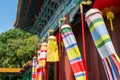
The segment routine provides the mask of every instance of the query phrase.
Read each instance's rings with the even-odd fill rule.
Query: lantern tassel
[[[112,21],[114,18],[114,13],[110,11],[107,13],[107,19],[110,20],[111,31],[113,31],[113,25]]]
[[[113,26],[112,19],[110,19],[111,31],[113,31]]]
[[[116,58],[119,62],[120,64],[120,59],[118,55],[116,53],[114,54]]]

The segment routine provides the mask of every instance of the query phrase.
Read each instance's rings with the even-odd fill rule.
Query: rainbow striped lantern
[[[115,16],[116,13],[117,15],[120,11],[120,7],[119,3],[120,5],[120,0],[103,0],[105,1],[98,0],[94,0],[93,7],[94,8],[96,8],[100,10],[101,11],[102,11],[104,17],[105,15],[110,22],[111,30],[112,32],[114,30],[113,25],[112,19],[113,20]]]
[[[98,9],[94,8],[95,9],[90,9],[86,14],[86,21],[88,25],[90,31],[96,47],[102,59],[103,63],[107,76],[108,80],[119,80],[120,74],[120,61],[117,55],[112,42],[108,32],[102,16],[100,11]]]
[[[37,76],[37,57],[35,56],[33,57],[32,68],[32,80],[36,80]]]
[[[74,75],[76,80],[86,80],[86,75],[84,66],[83,62],[82,57],[78,48],[78,46],[75,38],[71,28],[69,25],[66,24],[62,26],[61,29],[62,38],[64,43],[67,54],[72,68]]]
[[[39,64],[41,67],[45,67],[46,65],[46,61],[47,49],[47,45],[46,40],[47,39],[43,38],[43,41],[41,45],[41,49],[39,50],[41,50],[40,55]]]
[[[42,80],[42,67],[38,67],[37,70],[37,76],[36,80]]]
[[[39,48],[38,51],[38,59],[37,72],[37,80],[42,80],[42,68],[39,63],[41,50]]]

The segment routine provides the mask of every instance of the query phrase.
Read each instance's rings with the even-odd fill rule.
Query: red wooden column
[[[58,72],[59,74],[58,69],[58,62],[55,62],[54,65],[54,80],[58,80]]]
[[[65,69],[64,73],[65,71],[65,80],[74,80],[72,69],[69,62],[67,54],[65,52],[65,57],[64,68],[65,66],[64,71]]]
[[[60,47],[59,45],[60,49],[59,47],[60,51],[59,49],[59,55],[60,61],[58,63],[58,77],[59,79],[57,80],[63,80],[63,71],[62,67],[63,59],[62,55],[63,55],[61,48],[62,49],[61,45]],[[59,42],[60,44],[60,41]]]
[[[57,35],[58,41],[58,47],[59,51],[58,49],[59,53],[59,57],[58,68],[58,80],[64,80],[64,66],[63,65],[64,61],[63,48],[65,46],[62,45],[63,41],[62,43],[62,38],[60,34],[61,34],[60,29],[58,31],[58,37]]]
[[[46,67],[44,67],[43,70],[43,78],[41,79],[46,80],[46,74],[47,76],[46,71]]]
[[[50,80],[48,79],[49,77],[49,63],[47,61],[46,66],[47,67],[43,67],[42,74],[42,80]]]
[[[65,69],[64,67],[65,76],[65,80],[74,80],[74,76],[72,75],[74,75],[72,71],[72,70],[68,57],[66,53],[66,50],[65,53],[63,53],[65,59],[64,60],[64,65]],[[65,17],[66,17],[65,24],[67,24],[71,25],[69,19],[70,21],[69,16],[69,14],[66,14]]]
[[[47,62],[46,65],[46,80],[49,80],[49,62]]]
[[[60,60],[57,67],[58,69],[58,80],[74,80],[74,78],[72,70],[68,57],[66,53],[66,49],[65,51],[64,46],[60,46],[59,50]],[[66,19],[64,22],[64,24],[69,24],[70,26],[69,18],[69,14],[67,14],[65,15]],[[59,45],[61,45],[60,43]]]

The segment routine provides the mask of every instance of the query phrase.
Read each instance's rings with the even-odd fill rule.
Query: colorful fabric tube
[[[110,55],[107,59],[109,63],[112,70],[114,80],[118,80],[116,69],[116,68],[111,58],[110,59]]]
[[[38,67],[40,68],[37,68],[37,79],[35,80],[42,80],[42,67]]]
[[[38,58],[37,71],[37,79],[35,80],[42,80],[42,68],[39,63],[40,59],[40,56],[41,50],[38,50]]]
[[[59,57],[58,50],[57,40],[55,36],[51,35],[53,36],[49,36],[48,39],[47,52],[47,62],[55,62],[59,61]]]
[[[95,44],[98,51],[102,59],[108,58],[109,62],[109,63],[111,66],[114,79],[116,80],[116,75],[117,73],[115,72],[120,72],[120,70],[118,66],[120,66],[119,57],[117,55],[112,42],[108,32],[102,16],[100,11],[99,10],[94,8],[95,9],[90,9],[86,14],[86,21],[88,25],[90,31]],[[112,55],[114,55],[114,58],[111,58]],[[116,68],[118,69],[115,69]]]
[[[32,68],[32,80],[36,80],[37,76],[37,65],[38,61],[37,63],[37,57],[35,56],[33,57]]]
[[[116,60],[115,55],[111,55],[111,57],[116,66],[118,70],[119,76],[120,74],[120,65],[118,60]]]
[[[40,54],[39,64],[41,67],[45,67],[46,65],[46,61],[47,49],[47,44],[48,43],[44,42],[41,44],[41,48],[40,51],[41,49]]]
[[[112,54],[116,53],[111,40],[107,30],[102,16],[99,10],[97,9],[90,9],[86,14],[86,21],[88,25],[90,31],[95,44],[102,59],[103,59],[107,57]]]
[[[79,50],[77,43],[71,28],[69,25],[66,24],[62,26],[61,29],[62,38],[64,43],[67,54],[72,68],[74,75],[76,80],[86,80],[86,75],[84,66],[80,51]]]
[[[106,72],[108,73],[105,74],[108,74],[108,78],[110,79],[107,80],[113,80],[112,74],[112,70],[111,72],[109,65],[110,66],[107,60],[107,58],[104,58],[103,60],[105,68],[106,68]]]

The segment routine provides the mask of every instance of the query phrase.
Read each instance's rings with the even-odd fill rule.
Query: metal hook
[[[92,1],[88,0],[89,1],[84,2],[86,1],[82,1],[80,4],[80,11],[82,14],[83,10],[83,5],[91,5],[92,3]]]

